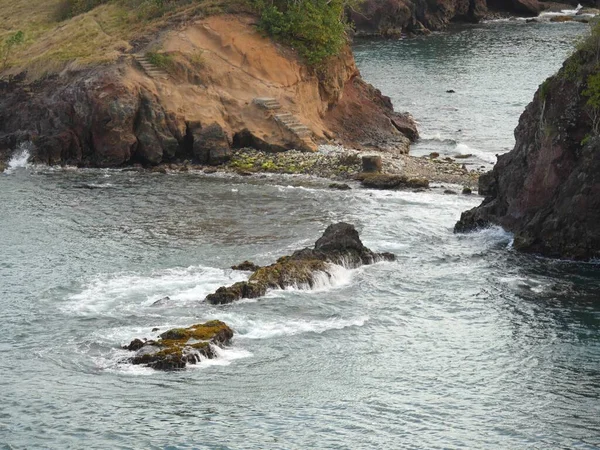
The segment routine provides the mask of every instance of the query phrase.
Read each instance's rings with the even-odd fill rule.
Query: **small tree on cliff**
[[[4,41],[0,47],[0,52],[1,70],[5,70],[7,68],[10,56],[14,47],[23,43],[24,39],[24,33],[21,31],[19,31],[14,34],[10,36]]]
[[[600,73],[594,73],[596,74],[589,75],[587,79],[587,88],[581,93],[587,98],[586,107],[589,116],[592,121],[592,130],[594,135],[600,134]]]

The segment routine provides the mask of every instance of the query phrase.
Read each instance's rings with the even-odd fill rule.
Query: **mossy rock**
[[[325,274],[331,277],[331,268],[333,264],[339,264],[351,267],[357,267],[364,264],[370,264],[382,260],[394,260],[395,256],[390,253],[374,253],[363,245],[355,228],[351,225],[344,223],[338,223],[328,227],[323,235],[315,244],[314,248],[306,248],[296,251],[292,255],[279,258],[275,263],[265,267],[257,268],[247,282],[239,282],[227,287],[221,287],[214,293],[207,296],[206,301],[212,304],[227,304],[243,298],[257,298],[265,295],[269,289],[283,289],[293,286],[314,286],[317,274]]]
[[[203,324],[197,324],[187,328],[175,328],[162,333],[157,341],[143,341],[137,338],[124,348],[137,353],[129,361],[136,365],[146,365],[158,370],[173,370],[185,368],[187,364],[196,364],[204,358],[212,359],[216,356],[213,346],[220,346],[227,345],[233,336],[231,328],[221,321],[210,321]]]

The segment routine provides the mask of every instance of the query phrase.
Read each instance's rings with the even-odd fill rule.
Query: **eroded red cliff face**
[[[597,73],[598,56],[595,50],[578,52],[567,60],[560,71],[542,85],[522,115],[515,131],[516,145],[512,151],[499,157],[494,170],[480,178],[480,193],[487,196],[480,206],[463,213],[455,231],[467,231],[497,223],[515,234],[514,245],[516,249],[552,257],[579,259],[596,258],[600,256],[600,138],[594,130],[594,112],[590,110],[585,93],[589,74]]]
[[[164,35],[163,48],[172,58],[174,68],[167,78],[152,76],[133,55],[125,53],[118,64],[65,73],[33,84],[18,80],[0,85],[0,156],[13,150],[22,141],[35,143],[35,159],[42,163],[110,167],[134,163],[153,165],[183,158],[216,165],[229,157],[232,147],[250,145],[268,151],[282,151],[289,149],[315,150],[317,144],[333,140],[352,147],[385,149],[406,154],[411,140],[416,138],[416,127],[410,118],[394,113],[390,100],[361,79],[349,47],[318,73],[305,67],[293,53],[280,47],[258,33],[250,17],[230,16],[213,16]],[[202,55],[201,64],[191,64],[197,54]]]

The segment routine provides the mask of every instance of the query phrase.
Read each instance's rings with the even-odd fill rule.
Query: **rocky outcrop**
[[[362,173],[357,176],[357,178],[361,183],[363,187],[367,188],[384,190],[399,189],[408,189],[429,188],[429,181],[425,178],[420,177],[418,178],[410,178],[404,175],[376,173]]]
[[[322,237],[318,239],[313,248],[306,248],[299,250],[288,256],[284,256],[271,265],[257,269],[246,282],[239,282],[227,287],[221,287],[214,293],[207,296],[206,301],[212,304],[227,304],[243,298],[255,298],[264,296],[269,289],[282,289],[293,286],[300,286],[313,287],[318,276],[323,274],[328,277],[332,277],[332,265],[336,264],[351,268],[384,260],[394,260],[395,256],[390,253],[376,253],[365,247],[362,243],[358,233],[352,225],[345,223],[337,223],[328,227]]]
[[[139,64],[139,53],[123,53],[115,64],[68,71],[35,81],[22,74],[0,84],[0,154],[6,154],[27,139],[35,144],[34,160],[41,163],[109,167],[138,163],[153,165],[189,159],[202,164],[219,164],[229,159],[233,148],[251,146],[268,151],[277,152],[293,149],[312,151],[319,143],[334,139],[341,144],[361,149],[382,149],[398,153],[407,153],[410,141],[417,137],[414,121],[408,116],[395,113],[389,99],[361,79],[349,47],[317,72],[302,64],[292,51],[282,48],[263,36],[255,29],[253,16],[224,15],[211,17],[187,24],[180,29],[164,32],[159,38],[169,74],[166,78],[153,76]],[[285,111],[306,126],[301,135],[292,127],[283,125],[274,112],[256,103],[256,98],[274,98]]]
[[[377,36],[392,37],[407,34],[418,34],[441,30],[445,28],[452,22],[476,23],[490,15],[496,14],[529,17],[537,16],[543,11],[549,8],[561,9],[575,7],[580,3],[585,5],[597,7],[596,0],[581,1],[549,2],[534,0],[365,0],[357,8],[348,10],[349,19],[354,23],[357,36]]]
[[[600,110],[589,103],[594,85],[598,96],[598,39],[597,35],[566,61],[558,73],[543,83],[522,115],[515,131],[516,143],[512,151],[499,157],[496,165],[490,173],[480,177],[480,193],[487,196],[480,206],[463,213],[454,230],[460,232],[497,224],[514,233],[514,245],[516,249],[552,257],[584,260],[600,256],[600,138],[597,133],[600,128]]]
[[[212,321],[202,324],[194,325],[187,328],[178,328],[169,330],[161,334],[157,340],[147,340],[135,339],[123,349],[137,352],[127,361],[135,365],[144,365],[159,370],[170,370],[183,369],[189,364],[195,365],[204,359],[211,359],[217,356],[215,346],[221,347],[228,344],[233,336],[233,331],[225,323],[218,321]]]
[[[444,29],[451,21],[476,22],[483,18],[487,11],[485,0],[436,0],[432,1],[422,0],[366,0],[355,10],[349,11],[350,18],[354,24],[359,35],[371,35],[396,36],[405,33],[419,33]]]

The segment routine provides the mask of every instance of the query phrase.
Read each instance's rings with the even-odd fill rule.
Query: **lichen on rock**
[[[157,340],[151,340],[143,341],[135,338],[125,349],[137,352],[127,361],[135,365],[144,365],[159,370],[170,370],[183,369],[189,364],[197,364],[203,359],[211,359],[216,357],[215,346],[228,345],[233,335],[233,330],[223,322],[215,320],[185,328],[178,328],[169,330],[161,334]]]
[[[207,296],[206,301],[212,304],[226,304],[244,298],[257,298],[265,295],[269,289],[283,289],[294,286],[300,286],[313,287],[318,274],[325,274],[331,278],[333,265],[341,265],[345,267],[352,268],[385,260],[391,261],[395,259],[395,255],[388,253],[375,253],[363,245],[354,226],[341,222],[329,226],[313,248],[306,248],[297,251],[290,255],[279,258],[276,263],[257,269],[250,277],[248,281],[240,282],[228,287],[224,286],[219,288],[216,292]]]

